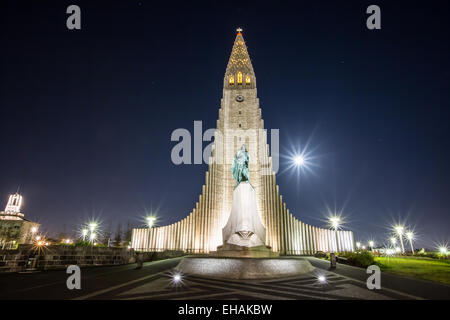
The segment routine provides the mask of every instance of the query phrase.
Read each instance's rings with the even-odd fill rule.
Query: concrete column
[[[291,254],[290,251],[291,251],[290,230],[289,232],[290,226],[290,219],[288,210],[286,210],[286,207],[283,203],[283,214],[285,217],[284,222],[285,220],[285,228],[284,233],[285,237],[286,255]]]
[[[312,227],[312,237],[313,249],[313,253],[316,253],[317,251],[317,228],[313,226]]]
[[[306,254],[310,254],[310,248],[309,231],[309,225],[305,224],[304,223],[305,235],[305,242],[306,250]]]
[[[202,193],[199,197],[199,209],[197,215],[198,213],[199,225],[199,231],[198,229],[199,237],[199,245],[198,250],[199,248],[199,253],[203,253],[204,241],[204,207],[203,209],[204,203],[204,195],[205,187],[203,184],[202,189]]]
[[[293,253],[291,254],[295,255],[297,250],[297,246],[296,227],[296,222],[294,217],[291,212],[290,215],[291,226],[290,228],[291,240],[292,244],[291,245]]]
[[[296,242],[295,249],[295,254],[298,255],[300,254],[300,241],[299,234],[300,236],[299,227],[299,222],[294,216],[294,221],[295,229],[294,227],[295,237],[295,244]]]
[[[199,204],[197,201],[193,216],[194,225],[193,223],[194,233],[194,252],[197,254],[200,247],[200,234],[199,232],[200,228],[199,209]]]
[[[272,179],[273,175],[271,174],[268,178],[268,187],[267,185],[268,191],[269,202],[268,219],[268,227],[267,227],[270,231],[270,244],[269,244],[272,248],[272,249],[276,251],[277,250],[275,241],[274,222],[274,209],[273,196]]]
[[[302,254],[306,254],[306,244],[305,229],[305,225],[302,221],[300,226],[301,228],[301,246]]]
[[[298,220],[297,222],[298,226],[298,244],[299,242],[298,249],[298,253],[299,255],[302,254],[303,249],[303,245],[302,230],[302,222]]]
[[[275,180],[274,175],[270,175],[271,185],[271,204],[272,208],[271,217],[272,222],[271,226],[272,232],[272,239],[275,251],[279,252],[280,248],[279,246],[278,233],[277,205],[276,196],[277,198],[275,183],[274,178]]]

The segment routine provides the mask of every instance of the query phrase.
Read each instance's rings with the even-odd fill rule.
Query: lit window
[[[237,82],[238,84],[242,84],[243,78],[242,72],[238,72],[237,77]]]
[[[234,85],[235,81],[234,76],[230,76],[229,80],[229,84],[232,85]]]
[[[246,84],[250,84],[251,83],[251,79],[249,75],[247,75],[245,79]]]

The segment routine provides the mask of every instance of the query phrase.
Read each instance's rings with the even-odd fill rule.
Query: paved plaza
[[[368,290],[365,281],[368,276],[363,269],[342,265],[332,272],[328,270],[328,261],[306,257],[315,268],[313,272],[299,276],[281,279],[261,280],[230,280],[205,278],[183,275],[179,283],[174,283],[175,268],[181,258],[145,263],[143,269],[135,270],[135,265],[128,265],[109,267],[82,268],[81,282],[82,286],[81,290],[68,290],[66,286],[67,274],[63,270],[23,274],[0,274],[0,287],[8,287],[8,291],[1,292],[0,299],[61,299],[94,300],[102,299],[137,300],[147,299],[152,300],[188,300],[192,299],[211,300],[237,299],[304,300],[316,299],[337,300],[349,300],[360,299],[365,300],[450,299],[450,287],[432,282],[413,279],[382,273],[382,290]],[[325,281],[319,281],[320,276],[324,277]]]

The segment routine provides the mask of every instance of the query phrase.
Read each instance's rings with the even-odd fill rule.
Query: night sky
[[[1,1],[0,48],[0,206],[2,211],[9,195],[19,188],[25,202],[24,217],[40,222],[49,233],[72,232],[92,217],[101,221],[104,230],[119,223],[140,226],[147,212],[156,212],[160,226],[172,223],[188,215],[198,199],[207,169],[206,165],[173,165],[170,158],[171,149],[177,143],[169,141],[172,131],[183,127],[193,132],[193,120],[203,120],[203,130],[216,127],[225,70],[238,26],[242,28],[255,71],[265,128],[280,128],[280,153],[285,156],[309,142],[315,166],[298,176],[295,171],[286,170],[291,160],[283,157],[277,179],[283,199],[296,217],[309,224],[325,227],[326,207],[342,212],[346,229],[354,230],[356,240],[368,241],[372,237],[378,245],[389,238],[391,225],[398,222],[415,229],[419,246],[433,247],[449,241],[450,176],[449,127],[450,88],[449,73],[449,1],[298,1],[286,3],[254,1],[231,2],[69,1]],[[66,28],[66,7],[74,3],[81,7],[82,30],[72,32]],[[382,30],[369,31],[366,27],[366,7],[372,4],[381,6]]]

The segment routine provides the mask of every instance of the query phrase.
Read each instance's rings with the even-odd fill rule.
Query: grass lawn
[[[384,271],[402,275],[414,277],[422,279],[436,281],[447,284],[450,284],[450,260],[438,260],[426,258],[402,257],[375,257],[375,261],[382,271]]]

